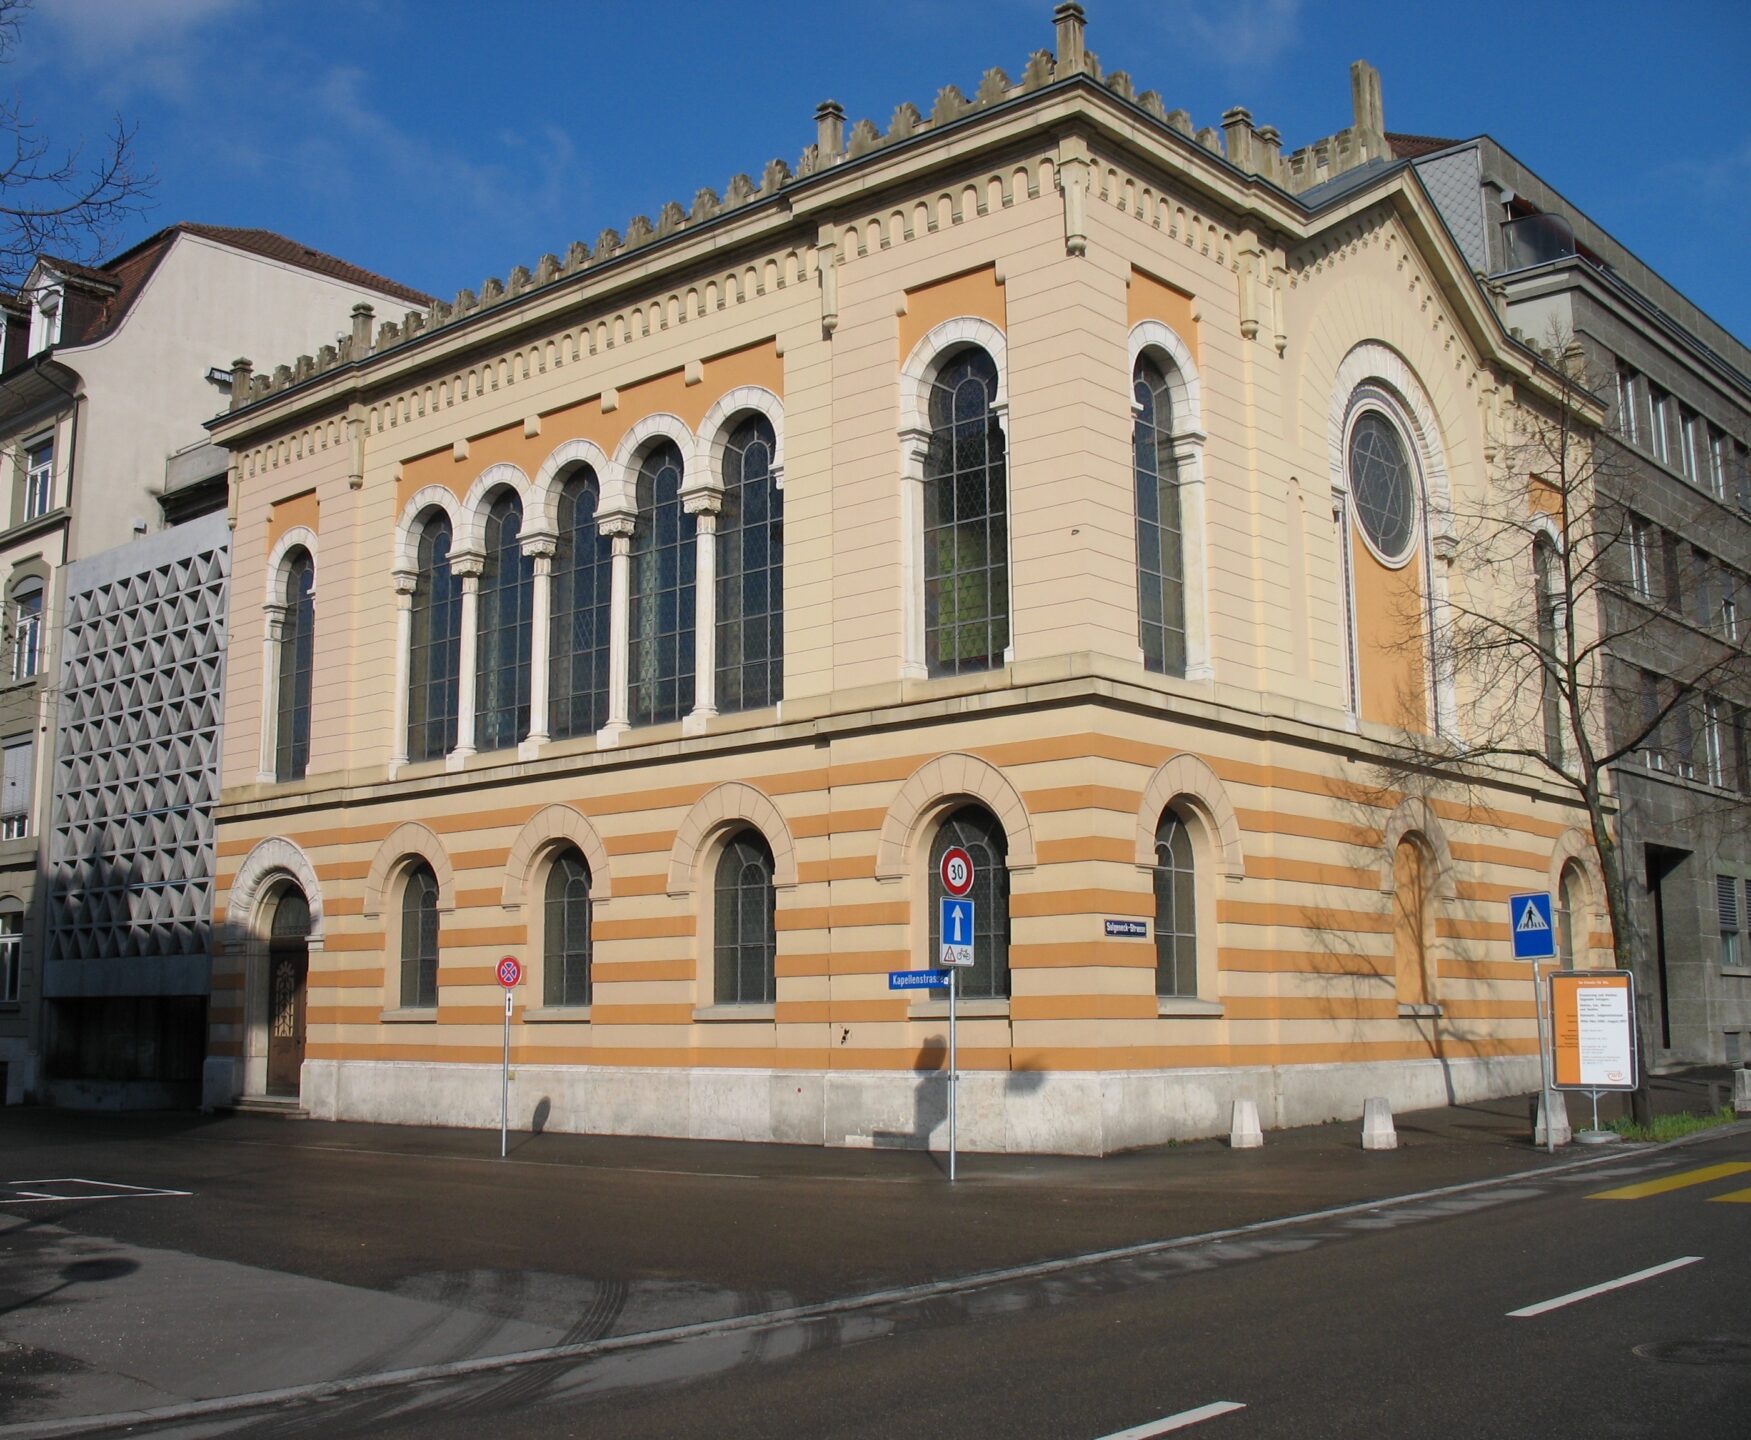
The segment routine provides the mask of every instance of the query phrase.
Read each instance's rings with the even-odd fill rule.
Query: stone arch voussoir
[[[925,762],[911,775],[894,798],[883,821],[876,856],[876,875],[883,880],[899,880],[907,875],[911,857],[926,826],[958,802],[974,801],[988,808],[1003,827],[1008,848],[1007,867],[1012,871],[1031,869],[1037,862],[1031,819],[1020,794],[999,768],[978,756],[956,751]]]
[[[589,870],[591,901],[598,904],[611,898],[610,859],[602,839],[590,820],[570,804],[556,803],[542,808],[520,829],[507,858],[501,903],[508,908],[524,904],[530,877],[545,854],[567,843],[576,847],[583,856]]]
[[[233,924],[242,926],[251,937],[262,938],[262,907],[278,881],[288,880],[297,885],[305,897],[310,913],[309,937],[312,944],[319,944],[323,938],[324,917],[323,896],[313,865],[301,847],[289,839],[277,836],[261,839],[248,853],[231,884],[227,900],[227,914]]]
[[[1381,891],[1390,896],[1395,884],[1393,860],[1398,844],[1408,835],[1414,835],[1423,842],[1434,861],[1435,872],[1432,893],[1439,898],[1452,901],[1457,898],[1457,877],[1449,839],[1441,821],[1428,801],[1418,797],[1407,797],[1396,807],[1383,829],[1381,845]]]
[[[364,888],[363,914],[376,917],[383,913],[390,887],[397,873],[411,860],[423,859],[431,866],[439,888],[438,909],[441,914],[455,909],[454,871],[442,841],[430,828],[418,822],[410,821],[401,824],[381,843],[370,867]]]
[[[1213,848],[1223,873],[1233,879],[1244,878],[1245,860],[1238,817],[1219,777],[1204,759],[1188,753],[1177,754],[1158,767],[1144,787],[1137,816],[1136,863],[1152,869],[1156,863],[1155,835],[1163,810],[1174,802],[1186,802],[1209,829]]]
[[[743,782],[725,782],[704,793],[688,812],[677,831],[668,868],[667,891],[672,897],[691,894],[699,885],[698,864],[715,836],[733,827],[749,826],[759,831],[770,847],[774,863],[774,885],[783,889],[797,884],[797,863],[794,837],[774,802],[760,790]]]

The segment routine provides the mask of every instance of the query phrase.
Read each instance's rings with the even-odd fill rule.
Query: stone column
[[[270,602],[264,604],[264,631],[260,766],[257,780],[262,783],[273,783],[277,778],[277,761],[280,659],[288,608],[284,603]]]
[[[631,515],[607,517],[599,522],[599,532],[611,539],[611,610],[609,690],[606,723],[598,733],[598,746],[604,748],[615,746],[629,727],[629,652],[630,546],[635,520]]]
[[[711,717],[715,715],[716,530],[722,497],[715,493],[703,492],[689,497],[684,501],[686,511],[696,517],[695,638],[695,705],[684,719],[684,733],[702,733]]]
[[[533,560],[530,715],[529,733],[519,746],[519,758],[532,759],[550,738],[549,698],[552,567],[557,547],[556,539],[552,536],[536,534],[523,539],[521,551]]]
[[[900,501],[902,623],[900,675],[902,679],[923,679],[928,677],[925,637],[923,536],[924,530],[924,470],[931,436],[927,429],[905,429],[899,433],[902,462]]]
[[[1209,629],[1207,544],[1205,515],[1206,493],[1202,463],[1205,434],[1187,430],[1171,437],[1179,495],[1186,646],[1186,679],[1200,680],[1213,678]]]
[[[451,571],[460,578],[462,584],[459,656],[458,736],[456,745],[447,758],[446,768],[452,770],[462,769],[467,758],[476,753],[476,720],[479,582],[484,570],[484,557],[478,554],[465,553],[451,556]]]
[[[396,570],[393,574],[396,598],[395,686],[393,700],[393,734],[389,769],[391,778],[408,763],[409,689],[413,597],[417,588],[417,571]]]

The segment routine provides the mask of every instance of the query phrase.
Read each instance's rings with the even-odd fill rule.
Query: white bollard
[[[1362,1134],[1362,1147],[1366,1150],[1389,1150],[1397,1148],[1397,1140],[1389,1100],[1383,1097],[1375,1097],[1365,1100]]]
[[[1256,1102],[1250,1099],[1236,1099],[1232,1106],[1230,1144],[1231,1149],[1260,1148],[1264,1142]]]
[[[1751,1068],[1739,1068],[1734,1073],[1734,1108],[1736,1115],[1751,1115]]]
[[[1553,1103],[1550,1118],[1554,1124],[1548,1141],[1559,1147],[1571,1143],[1573,1136],[1567,1109],[1567,1095],[1559,1091],[1552,1091],[1550,1097]],[[1533,1144],[1541,1147],[1547,1145],[1547,1117],[1545,1111],[1544,1099],[1541,1094],[1535,1106]]]

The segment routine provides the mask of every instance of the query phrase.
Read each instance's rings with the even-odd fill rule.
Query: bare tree
[[[45,252],[80,261],[95,259],[110,243],[118,227],[144,210],[156,177],[140,166],[134,150],[135,132],[116,116],[102,142],[88,153],[81,143],[65,148],[41,134],[20,95],[0,95],[0,285],[16,290],[28,275],[37,256]],[[18,48],[22,23],[33,0],[0,0],[0,64],[10,61]]]

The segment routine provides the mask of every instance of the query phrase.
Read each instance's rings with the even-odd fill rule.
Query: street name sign
[[[1547,891],[1510,896],[1509,901],[1510,919],[1514,959],[1550,959],[1556,955],[1556,934],[1552,919],[1551,897]]]
[[[949,985],[951,977],[946,971],[926,969],[889,972],[888,981],[890,990],[908,990],[944,988]]]
[[[1104,922],[1104,932],[1107,937],[1134,938],[1148,939],[1148,922],[1141,920],[1106,918]]]
[[[966,968],[974,965],[974,902],[970,899],[962,899],[946,896],[941,899],[939,965],[951,968]]]
[[[1633,976],[1626,970],[1564,971],[1549,974],[1553,1026],[1554,1084],[1557,1089],[1588,1091],[1626,1091],[1636,1089],[1637,1075]]]

